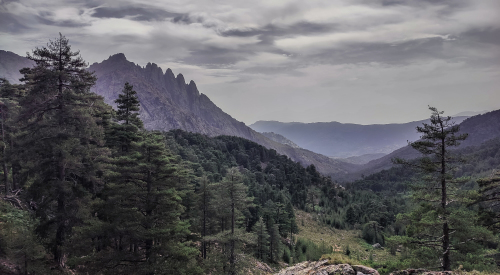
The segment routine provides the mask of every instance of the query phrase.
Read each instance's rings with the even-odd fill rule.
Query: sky
[[[194,80],[200,92],[205,94],[220,108],[235,118],[248,124],[261,120],[274,120],[286,122],[319,122],[336,121],[346,123],[371,124],[400,123],[424,119],[430,116],[428,106],[434,106],[450,115],[465,111],[500,110],[500,0],[494,0],[288,0],[262,0],[192,1],[188,0],[112,1],[91,0],[79,1],[0,0],[0,48],[24,56],[34,48],[43,46],[60,32],[68,38],[73,49],[79,49],[83,58],[90,64],[101,61],[116,53],[124,53],[128,60],[144,66],[149,62],[158,64],[163,70],[171,68],[175,74],[182,73],[187,81]]]

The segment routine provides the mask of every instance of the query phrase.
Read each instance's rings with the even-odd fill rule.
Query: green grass
[[[316,214],[313,214],[298,210],[296,210],[297,222],[300,232],[296,237],[301,238],[308,239],[318,244],[325,243],[332,246],[334,252],[340,253],[344,253],[348,246],[351,252],[350,257],[347,257],[362,263],[369,260],[371,255],[374,263],[378,263],[397,260],[399,259],[398,254],[392,256],[389,252],[389,249],[375,249],[369,244],[361,238],[361,230],[343,230],[335,229],[320,222]]]

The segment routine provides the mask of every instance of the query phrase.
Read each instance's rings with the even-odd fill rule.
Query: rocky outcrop
[[[378,271],[369,267],[358,265],[340,264],[334,265],[328,264],[328,260],[323,260],[315,262],[303,262],[287,268],[282,270],[274,275],[334,275],[379,275]]]

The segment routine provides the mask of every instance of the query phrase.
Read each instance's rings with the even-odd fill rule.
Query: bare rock
[[[356,266],[357,270],[352,266],[348,264],[344,264],[332,265],[328,264],[328,260],[321,260],[323,261],[311,262],[303,262],[287,268],[282,270],[274,275],[369,275],[367,274],[380,275],[377,271],[368,267],[362,266]]]
[[[374,275],[379,275],[378,271],[372,268],[361,265],[352,265],[353,269],[357,272],[357,275],[361,275],[361,274],[365,275],[369,275],[367,274]],[[362,273],[360,274],[358,273]]]

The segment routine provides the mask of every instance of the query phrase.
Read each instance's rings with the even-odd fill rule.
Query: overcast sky
[[[195,1],[184,0],[116,1],[42,1],[36,0],[18,1],[0,0],[0,49],[11,51],[23,56],[34,47],[46,45],[47,40],[57,38],[59,31],[68,38],[74,49],[80,49],[82,57],[89,63],[100,62],[115,53],[124,53],[128,60],[144,66],[149,62],[156,63],[165,70],[170,67],[175,74],[182,73],[187,81],[194,80],[200,92],[206,94],[222,109],[240,121],[250,124],[258,120],[298,121],[302,122],[335,121],[365,124],[403,122],[423,119],[429,116],[428,105],[435,106],[451,115],[464,111],[500,110],[500,0],[304,0],[292,1],[259,0]]]

